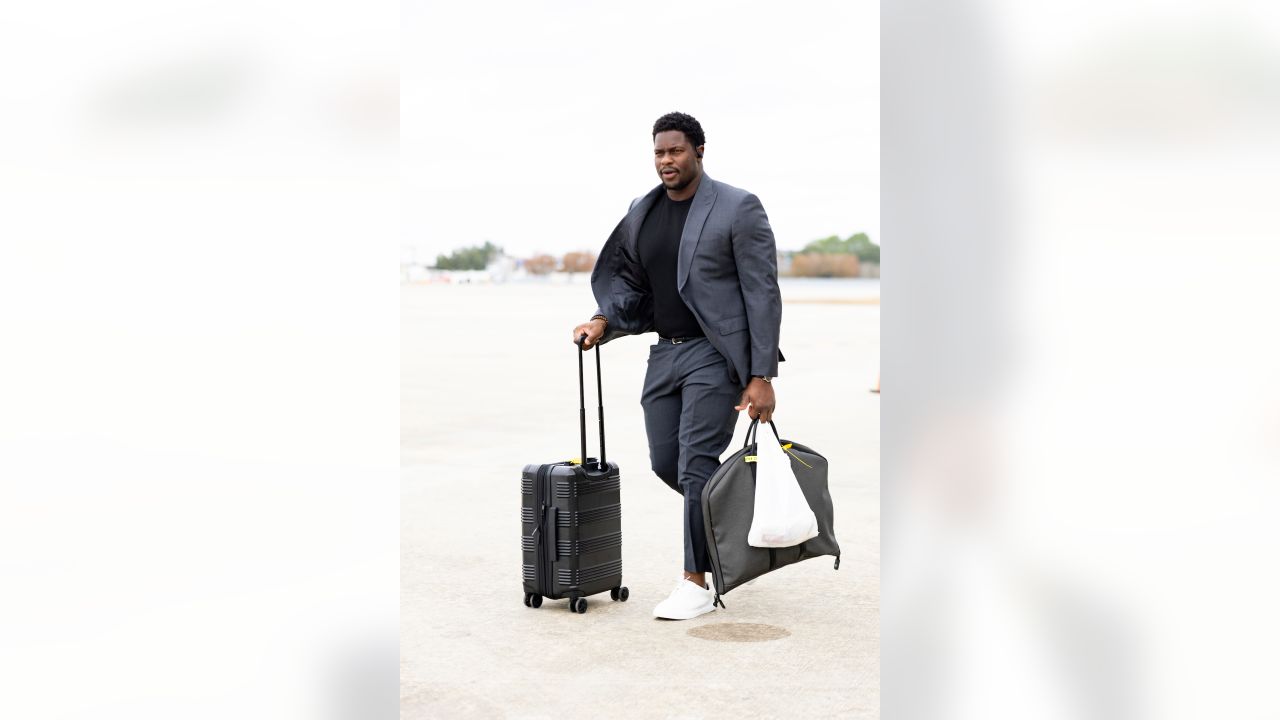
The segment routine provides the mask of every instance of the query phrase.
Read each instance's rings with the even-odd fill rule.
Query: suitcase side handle
[[[547,505],[544,516],[544,523],[548,533],[544,537],[544,541],[548,547],[548,553],[550,562],[554,563],[560,559],[558,549],[558,509],[553,505]]]

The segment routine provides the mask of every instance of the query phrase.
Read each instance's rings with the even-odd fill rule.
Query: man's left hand
[[[774,391],[771,384],[758,377],[752,379],[742,395],[739,405],[735,406],[735,410],[740,411],[750,408],[749,415],[752,419],[759,419],[761,423],[767,423],[771,421],[776,404]]]

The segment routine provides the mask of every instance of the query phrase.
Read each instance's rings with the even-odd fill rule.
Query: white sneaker
[[[714,594],[712,590],[706,587],[701,587],[687,580],[682,579],[668,598],[657,605],[653,612],[654,617],[671,620],[685,620],[694,618],[714,610]]]

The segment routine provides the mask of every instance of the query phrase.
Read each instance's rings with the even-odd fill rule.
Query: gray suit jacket
[[[765,212],[757,196],[712,179],[704,173],[691,205],[681,236],[677,267],[678,292],[715,348],[728,360],[732,379],[745,387],[751,375],[778,376],[778,362],[784,359],[779,349],[781,301],[777,280],[775,240]],[[590,278],[599,312],[609,320],[602,343],[627,335],[654,331],[653,298],[639,262],[638,237],[641,224],[662,189],[661,184],[635,201],[604,245]]]

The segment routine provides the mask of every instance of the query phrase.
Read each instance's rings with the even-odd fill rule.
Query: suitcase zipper
[[[546,539],[548,532],[545,526],[547,515],[546,511],[549,494],[549,483],[547,479],[549,468],[545,465],[539,469],[537,482],[535,486],[535,503],[538,507],[537,525],[535,532],[537,536],[535,552],[535,561],[539,584],[540,594],[548,597],[551,593],[550,579],[551,571],[547,563]]]

